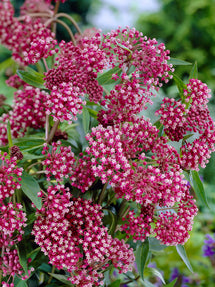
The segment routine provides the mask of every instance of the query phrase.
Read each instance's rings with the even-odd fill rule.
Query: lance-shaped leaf
[[[82,118],[83,128],[85,133],[87,134],[89,132],[90,124],[90,115],[88,109],[85,107],[83,107]]]
[[[167,287],[174,287],[177,280],[177,279],[176,277],[173,281],[166,285],[164,286]]]
[[[17,73],[20,78],[25,82],[34,87],[42,89],[45,89],[44,82],[43,77],[44,79],[44,75],[37,72],[30,68],[29,67],[27,71],[21,70],[17,70]]]
[[[14,280],[14,286],[19,287],[28,287],[28,285],[25,280],[22,280],[22,278],[18,277],[15,275]]]
[[[193,188],[198,198],[203,204],[209,208],[210,208],[208,204],[207,198],[206,195],[203,184],[201,180],[197,171],[193,170],[192,172],[191,170],[191,183],[193,186]]]
[[[19,259],[20,263],[23,268],[23,269],[25,272],[25,274],[28,274],[27,262],[27,258],[26,249],[25,243],[22,239],[21,243],[20,241],[17,247]]]
[[[69,278],[64,275],[52,273],[48,273],[49,275],[63,283],[67,285],[68,286],[73,286],[69,280],[68,282],[67,278]]]
[[[137,267],[139,274],[140,275],[143,280],[144,278],[144,269],[146,265],[149,255],[150,251],[149,250],[149,243],[148,238],[137,248],[135,258],[136,256],[136,261]]]
[[[172,73],[173,77],[174,80],[179,91],[179,93],[181,97],[182,100],[184,100],[184,89],[188,88],[187,87],[185,83],[180,79],[181,78],[176,75],[177,74]]]
[[[40,187],[36,180],[30,175],[28,173],[24,172],[23,172],[22,176],[21,185],[23,191],[30,200],[35,204],[36,208],[41,209],[42,207],[42,201],[40,197],[38,197],[38,192],[40,191]]]
[[[192,272],[193,272],[193,270],[188,258],[184,247],[183,245],[178,244],[176,247],[176,249],[181,258],[186,265],[188,269]]]
[[[171,64],[176,66],[177,65],[192,65],[192,63],[185,61],[180,59],[174,58],[171,57],[169,61],[168,59],[168,64]]]
[[[101,85],[106,85],[114,83],[115,83],[117,82],[113,79],[112,78],[112,74],[115,74],[120,75],[122,71],[121,68],[117,67],[113,67],[115,68],[108,70],[108,71],[103,73],[102,75],[97,78],[97,80],[100,86]]]
[[[198,79],[198,71],[197,62],[195,62],[191,70],[189,77],[189,79]]]
[[[154,276],[158,277],[162,282],[163,284],[167,284],[166,283],[163,276],[160,271],[155,268],[150,268],[152,267],[148,268],[148,270],[152,272]]]
[[[11,128],[10,122],[8,119],[7,126],[7,135],[9,148],[11,148],[13,145],[12,141]]]

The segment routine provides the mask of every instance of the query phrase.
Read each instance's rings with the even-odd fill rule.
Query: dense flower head
[[[148,121],[142,118],[138,118],[131,123],[125,123],[120,126],[109,126],[105,128],[100,125],[92,129],[92,132],[86,136],[90,146],[85,149],[91,158],[92,170],[95,177],[100,177],[103,183],[108,182],[114,187],[116,192],[119,197],[124,197],[128,200],[132,200],[142,204],[145,203],[158,203],[162,200],[162,204],[171,205],[180,199],[184,191],[184,182],[180,167],[180,159],[176,150],[167,144],[165,138],[158,138],[158,129]],[[150,157],[146,154],[150,152],[154,153]]]
[[[58,63],[55,68],[51,69],[45,73],[45,83],[46,87],[53,91],[56,90],[61,93],[62,86],[72,86],[75,94],[79,98],[79,102],[84,96],[84,94],[88,94],[90,102],[91,101],[97,102],[100,101],[103,93],[103,89],[98,83],[96,79],[97,73],[103,69],[105,64],[105,59],[96,42],[97,39],[85,37],[78,42],[80,42],[76,47],[72,42],[66,43],[63,41],[59,44],[60,48],[60,52],[58,58],[57,57]],[[64,101],[67,101],[70,106],[73,99],[70,96],[71,95],[64,94]],[[67,107],[72,112],[75,107]]]
[[[127,234],[128,239],[131,235],[134,240],[139,240],[144,241],[146,237],[150,236],[152,233],[163,244],[167,245],[171,245],[184,244],[188,240],[189,236],[189,232],[192,228],[193,220],[194,217],[197,213],[197,208],[195,204],[195,200],[189,194],[187,189],[184,195],[178,203],[176,202],[175,206],[171,208],[164,205],[163,206],[159,205],[149,204],[142,205],[140,213],[136,213],[133,211],[129,211],[128,215],[123,219],[124,221],[123,225],[121,226],[121,230]]]
[[[22,234],[24,233],[23,229],[26,225],[27,218],[25,213],[22,209],[22,205],[17,203],[17,204],[8,203],[7,205],[2,204],[0,207],[0,247],[3,248],[10,247],[22,240]]]
[[[152,221],[153,223],[154,206],[149,204],[150,205],[144,206],[141,208],[141,212],[137,214],[133,211],[135,210],[130,210],[126,217],[124,218],[123,219],[124,223],[122,224],[121,229],[123,231],[127,234],[127,238],[132,237],[134,241],[140,240],[143,241],[153,233],[153,229],[151,226]]]
[[[77,115],[81,113],[83,108],[83,105],[87,104],[86,103],[83,99],[84,95],[84,93],[80,91],[79,87],[76,86],[72,83],[67,83],[63,82],[65,83],[61,83],[58,87],[54,86],[50,94],[47,95],[47,101],[46,114],[49,115],[53,116],[54,121],[60,120],[61,122],[65,120],[69,122],[69,123],[73,121],[77,120]]]
[[[167,63],[169,51],[165,50],[165,46],[163,43],[159,44],[155,39],[147,39],[147,36],[143,37],[143,34],[134,28],[130,29],[128,27],[124,29],[119,28],[108,33],[104,35],[102,46],[106,53],[112,66],[118,65],[124,70],[129,69],[133,65],[139,74],[143,81],[145,86],[149,85],[158,87],[161,86],[160,80],[167,82],[169,77],[168,72],[171,71],[171,67]]]
[[[112,181],[114,175],[119,178],[122,170],[125,172],[130,170],[130,165],[128,160],[125,156],[123,152],[121,139],[122,133],[119,127],[113,127],[109,126],[105,129],[101,124],[95,128],[92,128],[92,132],[85,137],[89,142],[89,147],[86,148],[86,152],[91,156],[92,169],[95,177],[100,177],[103,183],[107,182],[110,180]]]
[[[142,85],[141,87],[139,76],[134,72],[131,79],[125,74],[121,74],[122,83],[115,85],[114,89],[111,90],[109,94],[106,94],[102,103],[106,109],[103,113],[102,118],[100,114],[99,122],[106,126],[111,122],[118,123],[123,122],[130,121],[145,108],[147,103],[151,103],[151,92],[146,90]]]
[[[11,127],[11,131],[12,137],[16,138],[22,136],[26,133],[27,127],[30,127],[36,129],[44,127],[45,121],[45,111],[46,107],[47,93],[31,86],[25,85],[23,89],[17,90],[14,94],[14,100],[13,109],[7,114],[3,114],[0,118],[0,145],[5,145],[7,142],[7,122],[10,121]]]
[[[196,214],[198,210],[195,204],[195,201],[191,195],[187,192],[178,205],[177,212],[169,210],[165,212],[160,214],[158,220],[157,218],[156,225],[154,231],[156,235],[156,238],[160,240],[163,244],[170,245],[184,244],[190,237],[189,233],[192,229],[193,219]]]
[[[71,150],[71,147],[61,146],[61,142],[60,141],[52,143],[52,148],[50,152],[49,153],[49,148],[47,144],[44,144],[44,147],[42,152],[46,157],[46,158],[42,163],[45,167],[46,174],[48,182],[49,181],[50,181],[51,176],[55,176],[53,177],[58,181],[63,181],[64,178],[68,178],[70,173],[71,175],[73,172],[74,167],[73,166],[75,162],[74,154]]]
[[[82,192],[86,192],[92,185],[95,182],[96,178],[92,169],[92,166],[90,158],[88,155],[81,153],[80,153],[77,160],[72,173],[69,178],[70,178],[71,182],[70,183],[71,185],[77,188]]]
[[[127,272],[129,265],[133,262],[134,258],[133,252],[124,242],[117,239],[113,239],[107,232],[107,228],[102,225],[102,218],[103,216],[100,205],[91,203],[91,201],[79,198],[71,198],[69,191],[62,186],[50,186],[48,189],[48,197],[44,199],[44,203],[42,209],[37,211],[38,217],[34,224],[33,233],[35,236],[35,242],[41,246],[41,250],[49,257],[50,263],[54,265],[59,269],[66,269],[75,275],[70,278],[71,282],[77,286],[84,287],[90,277],[89,284],[98,286],[102,283],[98,281],[100,276],[98,272],[108,267],[110,262],[122,272]],[[88,275],[83,278],[80,274]]]
[[[58,42],[54,39],[54,35],[49,28],[46,27],[39,19],[35,19],[28,16],[23,17],[22,22],[17,18],[14,17],[14,9],[12,5],[9,1],[5,0],[0,3],[1,12],[0,16],[0,40],[1,44],[5,46],[12,51],[13,58],[19,63],[23,65],[27,65],[32,63],[36,63],[40,59],[44,57],[45,58],[55,53],[55,46]]]
[[[173,98],[164,98],[160,109],[155,113],[160,116],[160,121],[164,126],[166,135],[168,136],[170,140],[177,141],[178,141],[183,138],[186,133],[186,132],[191,130],[188,126],[188,124],[186,118],[186,105],[181,103],[181,101],[177,101]]]
[[[189,169],[199,170],[199,165],[204,168],[208,162],[211,153],[215,150],[214,146],[215,142],[215,126],[212,118],[211,117],[207,106],[208,100],[211,96],[207,85],[196,79],[190,79],[186,89],[184,91],[184,100],[179,100],[164,98],[161,108],[155,113],[160,116],[160,121],[164,126],[164,131],[171,141],[178,141],[186,137],[190,138],[188,142],[184,139],[181,149],[181,154],[182,168]],[[191,143],[192,137],[195,134],[195,139]]]
[[[4,155],[0,155],[1,164],[0,169],[0,203],[6,198],[7,198],[13,195],[16,189],[20,189],[21,188],[21,184],[20,184],[22,172],[23,168],[18,168],[16,164],[16,159],[15,157],[9,158],[11,159],[6,158],[7,154],[5,153]]]
[[[13,250],[8,249],[7,250],[2,257],[1,259],[0,257],[0,265],[1,269],[3,272],[3,277],[9,275],[14,277],[16,275],[22,275],[23,273],[23,269],[19,261],[19,259],[17,249],[11,249]],[[12,286],[8,284],[4,286]]]

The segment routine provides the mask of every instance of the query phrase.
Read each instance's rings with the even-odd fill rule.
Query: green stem
[[[72,41],[74,45],[76,45],[76,41],[74,36],[69,26],[64,22],[58,19],[53,19],[53,22],[59,23],[61,25],[67,30],[70,36],[71,40]]]
[[[11,128],[10,122],[8,119],[7,128],[7,134],[8,140],[9,150],[10,152],[10,149],[13,145],[12,141]]]
[[[68,32],[74,45],[75,45],[76,42],[73,34],[70,28],[67,24],[60,20],[55,18],[53,18],[49,19],[48,21],[46,21],[44,25],[46,26],[44,27],[48,27],[50,24],[54,23],[58,23],[62,25]]]
[[[72,17],[65,13],[59,13],[55,16],[57,17],[55,18],[64,17],[70,20],[76,29],[79,34],[81,35],[82,33],[77,23]]]
[[[56,15],[59,9],[60,4],[60,0],[58,0],[55,5],[54,11],[54,15]]]
[[[133,279],[127,281],[120,284],[120,287],[126,285],[124,284],[128,284],[134,281],[137,281],[140,277],[140,275],[138,275],[135,279],[131,280]]]
[[[57,121],[55,121],[53,126],[51,130],[47,140],[45,141],[48,143],[50,143],[52,140],[57,129],[60,122],[58,119]]]
[[[101,204],[104,199],[106,194],[106,190],[108,183],[107,181],[103,187],[98,199],[98,204],[100,204],[101,206]]]
[[[53,277],[51,274],[47,283],[50,284]],[[55,266],[53,264],[51,272],[52,273],[56,272],[55,271]]]
[[[49,71],[49,68],[45,58],[43,58],[43,61],[46,71]]]
[[[45,140],[47,143],[48,138],[49,128],[49,115],[46,115],[45,128]]]
[[[26,168],[26,172],[32,168],[32,167],[36,165],[41,164],[41,162],[36,162],[30,165]]]
[[[127,202],[127,200],[123,199],[122,204],[121,202],[120,208],[118,212],[118,215],[120,218],[124,216],[125,212],[128,208],[128,206],[125,211],[125,209]]]

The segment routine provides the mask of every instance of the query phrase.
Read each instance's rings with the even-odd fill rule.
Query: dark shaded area
[[[88,24],[87,19],[87,14],[90,8],[92,1],[93,0],[68,0],[64,3],[61,3],[59,8],[59,12],[67,13],[68,14],[74,18],[80,26],[86,25]],[[64,39],[66,41],[70,41],[70,38],[67,32],[63,26],[57,25],[57,39],[60,41]],[[19,10],[25,1],[23,0],[16,0],[12,1],[12,2],[15,8],[15,16],[19,16]],[[67,25],[69,25],[73,32],[75,33],[76,31],[68,20],[64,18],[62,18]],[[55,3],[53,0],[52,2],[53,6]]]

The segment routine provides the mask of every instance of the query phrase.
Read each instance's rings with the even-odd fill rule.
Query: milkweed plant
[[[95,28],[82,31],[70,15],[58,12],[60,3],[66,1],[26,0],[21,7],[19,17],[14,17],[14,8],[9,0],[0,0],[0,43],[11,51],[13,61],[17,67],[16,72],[6,80],[7,85],[14,88],[13,104],[9,107],[5,104],[6,96],[0,95],[0,257],[0,281],[3,287],[28,286],[32,281],[39,286],[72,286],[81,287],[104,286],[123,286],[120,280],[113,281],[112,273],[125,274],[133,282],[139,282],[144,286],[154,286],[143,275],[155,251],[174,245],[187,266],[191,268],[183,245],[189,238],[194,219],[198,211],[196,199],[208,204],[198,172],[200,167],[205,168],[213,151],[215,142],[215,127],[207,106],[211,94],[207,85],[197,78],[197,64],[192,65],[189,78],[185,83],[174,71],[177,65],[188,65],[185,61],[171,58],[164,44],[145,36],[134,28],[118,28],[106,34]],[[70,42],[56,40],[56,25],[61,25],[70,36]],[[164,97],[162,92],[165,85],[176,85],[178,89],[177,97]],[[150,118],[146,116],[146,111],[154,108],[154,100],[160,104]],[[165,286],[174,286],[175,280]],[[164,280],[161,273],[157,271],[158,275]]]

